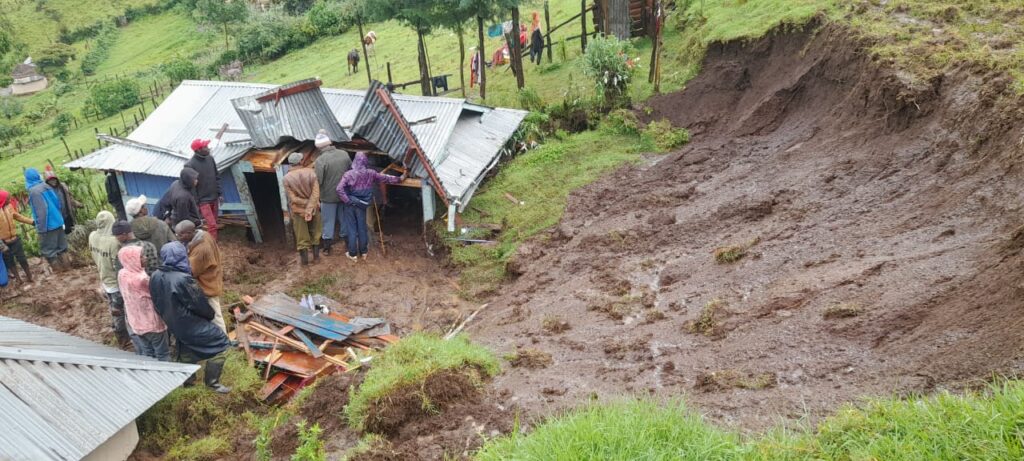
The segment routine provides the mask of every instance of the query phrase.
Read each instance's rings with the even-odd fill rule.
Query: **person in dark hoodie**
[[[175,241],[167,244],[161,249],[160,253],[163,264],[151,277],[149,287],[155,310],[177,341],[177,361],[187,363],[198,363],[205,360],[204,384],[219,393],[228,393],[231,389],[219,382],[230,343],[224,332],[212,322],[215,314],[196,281],[191,274],[187,250],[181,242]],[[185,386],[192,386],[197,378],[193,375],[185,382]]]
[[[541,64],[544,46],[544,37],[539,27],[533,30],[531,37],[529,54],[530,53],[530,62],[536,62],[537,66]]]
[[[199,184],[193,191],[200,212],[208,233],[216,240],[218,235],[217,220],[219,208],[223,201],[223,197],[220,182],[220,177],[215,160],[211,154],[209,147],[210,140],[195,139],[191,145],[194,155],[185,165],[198,173]]]
[[[107,202],[115,209],[116,215],[119,220],[125,220],[126,218],[122,196],[118,179],[114,170],[107,170],[106,173],[105,187],[107,195]]]
[[[178,223],[185,220],[189,220],[195,223],[202,223],[200,212],[193,193],[199,183],[199,174],[193,169],[187,166],[182,169],[179,179],[173,182],[157,204],[155,213],[158,218],[164,220],[172,228]]]
[[[75,225],[75,210],[85,206],[75,199],[72,195],[67,185],[61,182],[55,173],[51,170],[47,169],[44,174],[45,181],[54,191],[58,197],[60,204],[61,213],[65,224],[64,228],[65,234],[71,234]]]
[[[366,219],[367,211],[373,200],[374,189],[378,183],[391,184],[402,182],[405,178],[404,174],[400,177],[382,174],[367,167],[368,159],[365,152],[358,152],[353,160],[352,169],[345,173],[336,190],[340,200],[346,204],[345,211],[345,222],[347,229],[347,256],[355,262],[360,255],[365,261],[368,251],[368,231]]]
[[[60,211],[60,201],[54,190],[50,186],[43,182],[38,170],[34,168],[27,168],[24,173],[30,204],[35,221],[35,227],[39,237],[40,252],[54,269],[64,268],[64,256],[68,249],[66,235],[63,230],[64,221]]]

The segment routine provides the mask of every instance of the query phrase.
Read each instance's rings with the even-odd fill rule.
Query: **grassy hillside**
[[[90,27],[100,22],[112,22],[115,17],[123,16],[127,10],[150,7],[160,4],[161,0],[109,0],[99,1],[65,0],[28,1],[24,0],[0,0],[0,12],[10,23],[17,41],[25,45],[29,53],[57,40],[62,29],[73,32],[80,29]]]

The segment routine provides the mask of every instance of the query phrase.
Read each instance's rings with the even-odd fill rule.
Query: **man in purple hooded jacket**
[[[368,159],[365,152],[358,152],[352,163],[352,169],[346,172],[337,186],[337,193],[339,198],[345,205],[345,224],[347,232],[347,256],[355,262],[360,254],[365,261],[368,251],[368,232],[366,220],[367,210],[373,199],[373,189],[378,183],[395,184],[403,181],[406,176],[399,177],[382,174],[367,167]]]

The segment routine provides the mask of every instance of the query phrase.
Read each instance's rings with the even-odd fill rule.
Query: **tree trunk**
[[[424,96],[432,96],[433,94],[429,80],[429,74],[427,68],[425,46],[422,31],[417,28],[418,54],[418,59],[420,74],[421,91]]]
[[[225,51],[229,51],[229,44],[228,25],[226,21],[223,25],[224,30],[225,44]]]
[[[547,59],[549,64],[553,63],[552,54],[551,31],[551,26],[549,8],[549,4],[548,0],[545,0],[544,5],[545,23],[545,27],[547,31],[546,36],[546,41]]]
[[[465,58],[464,31],[461,24],[458,28],[458,35],[460,51],[459,70],[460,84],[462,97],[466,99],[466,85],[464,76]]]
[[[512,15],[513,43],[511,55],[511,62],[516,79],[518,89],[524,88],[524,71],[522,63],[522,47],[520,37],[520,16],[518,7],[512,9]]]
[[[485,42],[484,37],[483,18],[479,15],[477,18],[478,34],[478,47],[479,59],[478,66],[480,74],[480,95],[482,100],[486,99],[486,74],[485,47],[484,49]]]
[[[366,45],[363,39],[365,36],[363,32],[362,19],[358,17],[357,22],[359,36],[359,40],[361,44],[364,58],[367,75],[368,79],[368,83],[372,84],[373,79],[372,79],[370,63]]]
[[[587,43],[587,24],[586,26],[587,9],[586,0],[581,0],[581,27],[582,31],[581,40],[581,49],[584,54],[586,49]]]

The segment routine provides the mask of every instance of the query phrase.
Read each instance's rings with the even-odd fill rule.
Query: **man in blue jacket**
[[[181,242],[176,241],[165,244],[160,253],[163,264],[150,278],[150,290],[155,309],[177,341],[179,362],[194,363],[206,360],[204,379],[205,384],[217,393],[229,393],[231,389],[219,382],[229,345],[229,341],[223,330],[214,324],[215,313],[196,281],[192,276],[186,247]],[[195,374],[185,382],[185,386],[191,386],[195,380]]]
[[[29,201],[35,221],[35,227],[39,237],[40,252],[52,267],[56,270],[63,269],[65,265],[64,256],[68,249],[68,245],[64,231],[64,222],[61,211],[59,198],[51,187],[43,181],[38,171],[34,168],[27,168],[24,173],[26,188],[29,195]]]

